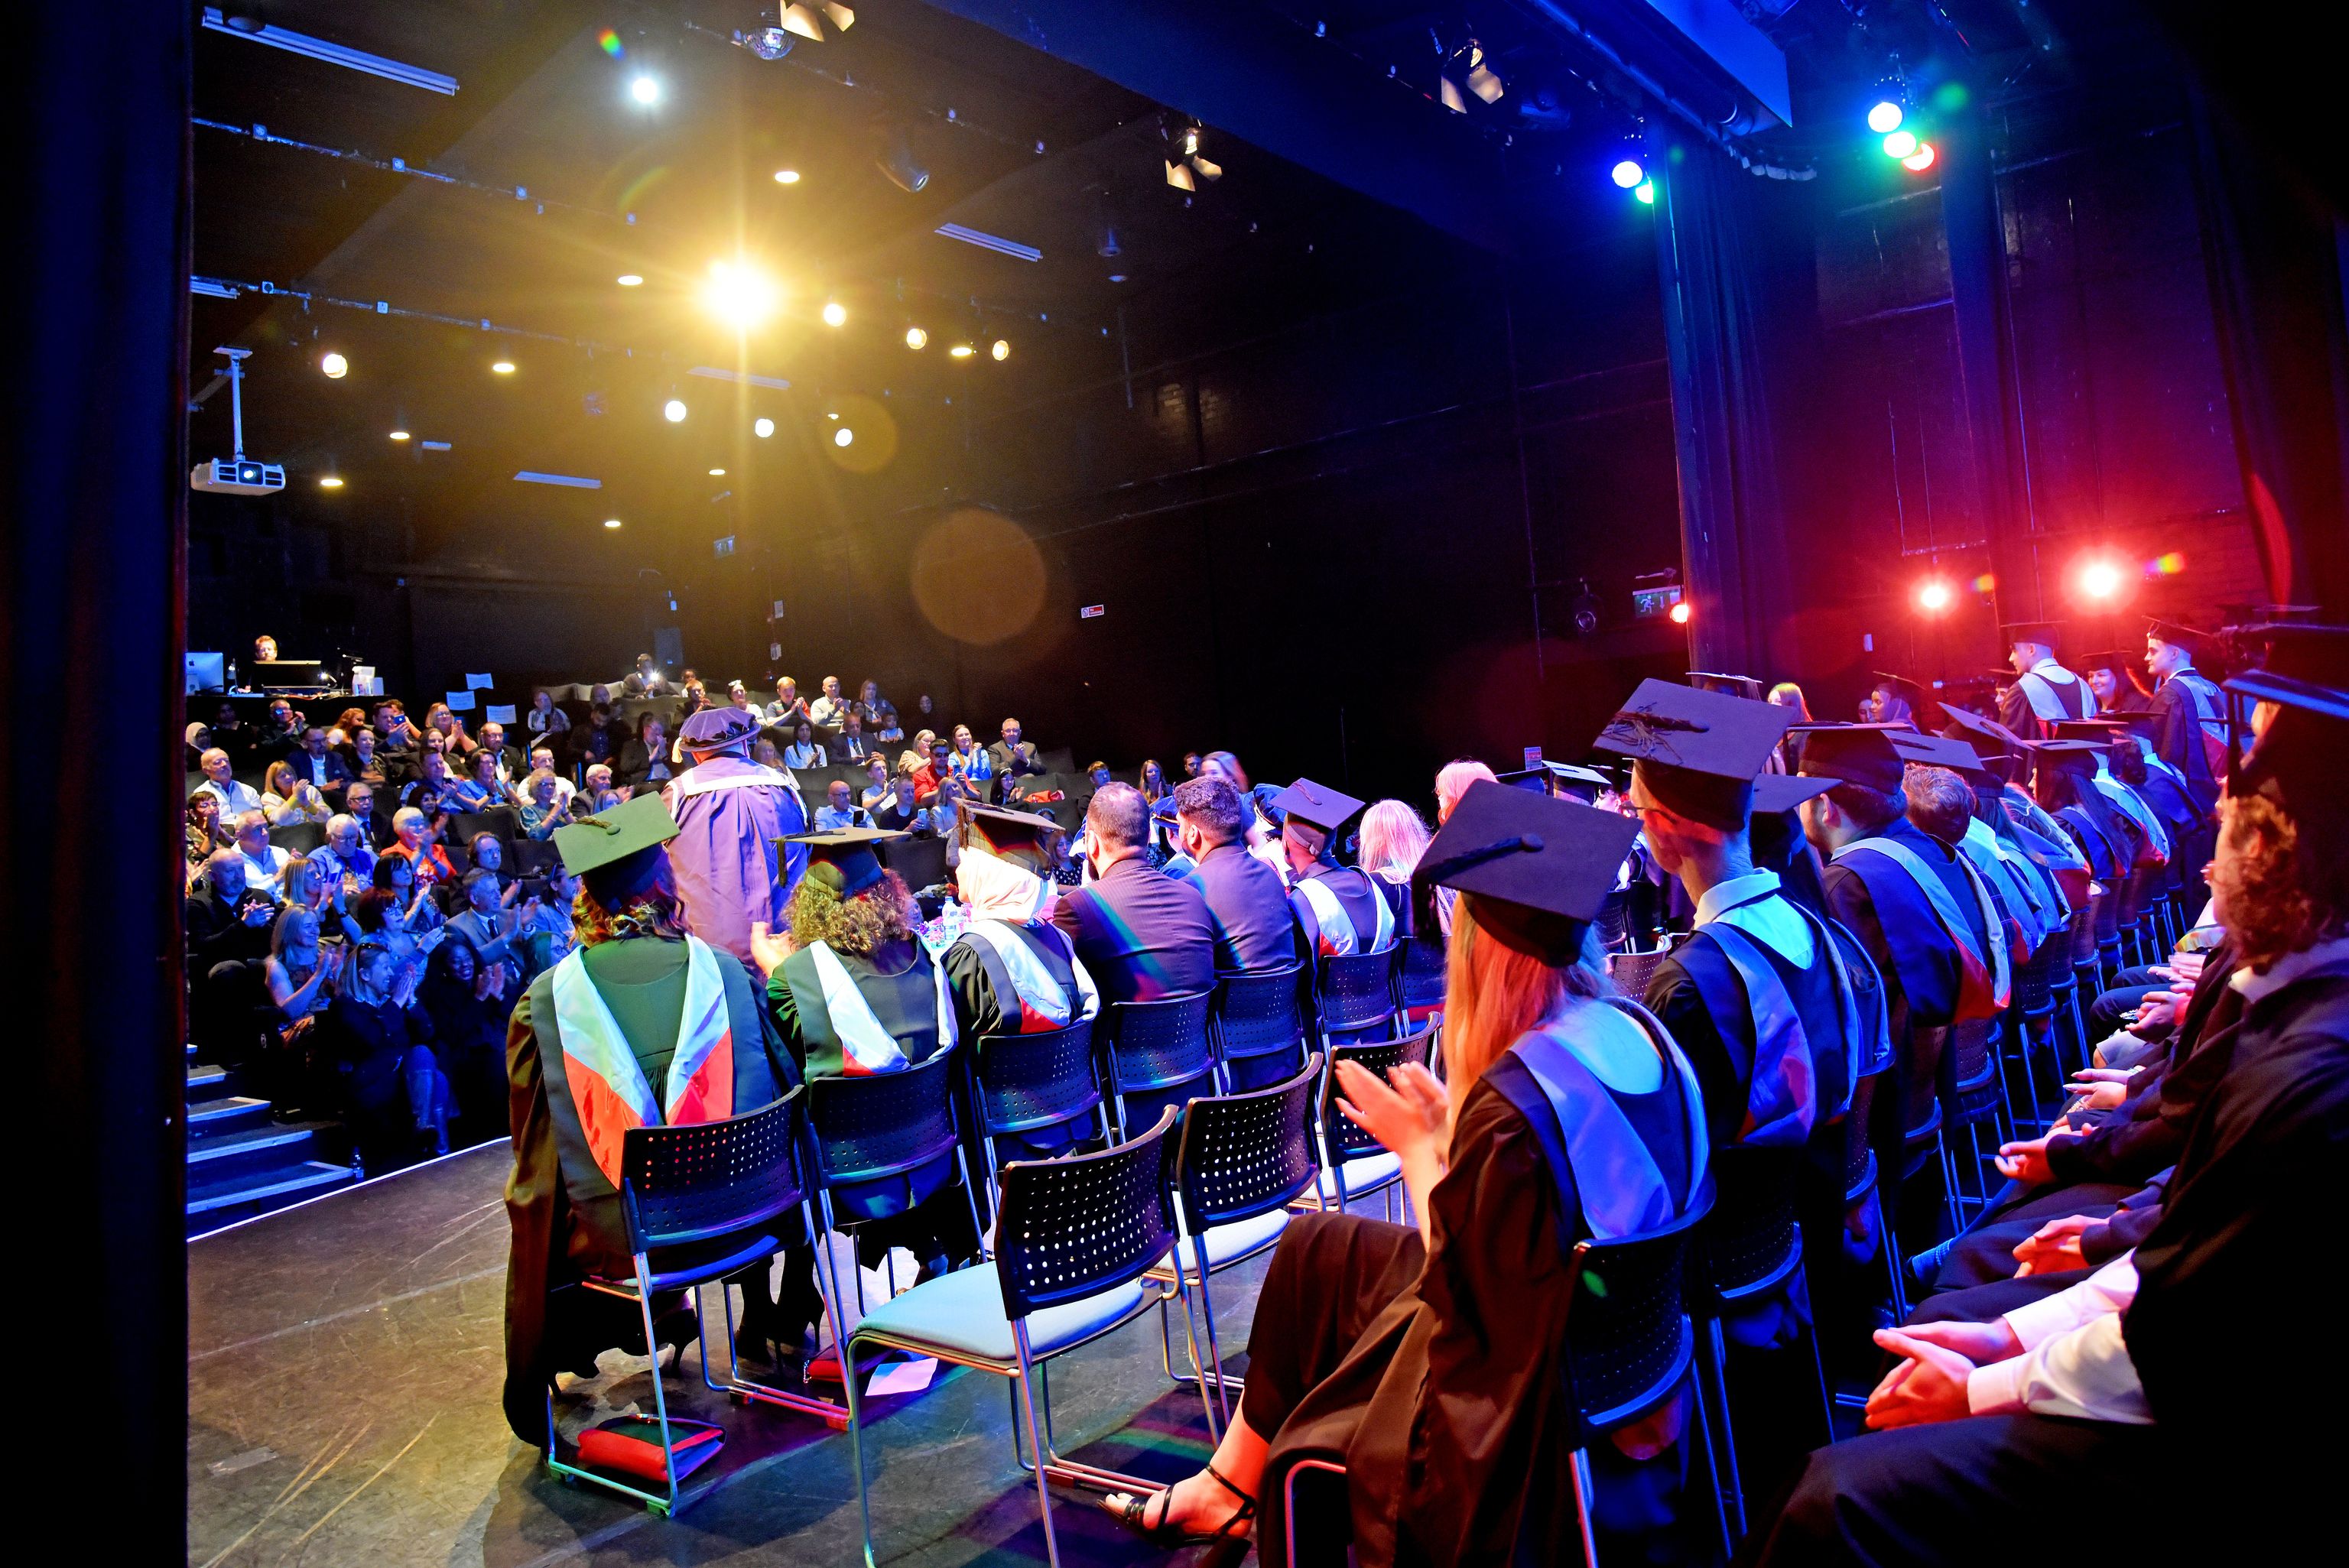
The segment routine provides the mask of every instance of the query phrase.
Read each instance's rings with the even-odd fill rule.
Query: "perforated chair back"
[[[2154,868],[2139,866],[2132,869],[2121,887],[2116,923],[2118,928],[2134,928],[2143,913],[2149,882],[2154,873]]]
[[[1964,1021],[1951,1026],[1943,1069],[1945,1079],[1954,1092],[1976,1088],[1997,1075],[1997,1064],[1992,1051],[1996,1039],[1994,1019]]]
[[[1292,964],[1278,969],[1218,975],[1210,1025],[1220,1056],[1226,1061],[1299,1051],[1307,1033],[1298,995],[1302,965]]]
[[[958,1140],[952,1104],[956,1052],[944,1050],[903,1071],[854,1077],[823,1077],[809,1081],[810,1119],[814,1132],[820,1180],[827,1186],[839,1186],[904,1174],[954,1152]]]
[[[2034,1018],[2046,1016],[2054,1008],[2053,970],[2058,963],[2068,962],[2067,933],[2053,933],[2042,940],[2027,960],[2014,970],[2013,1001],[2025,1016]]]
[[[632,1252],[641,1253],[711,1240],[761,1226],[802,1204],[808,1193],[799,1142],[805,1089],[799,1087],[767,1107],[719,1121],[631,1129],[623,1133],[621,1208]]]
[[[1171,996],[1150,1002],[1131,1001],[1110,1004],[1103,1008],[1101,1022],[1114,1066],[1114,1088],[1124,1094],[1179,1085],[1212,1072],[1214,1060],[1208,1026],[1214,994],[1202,992]]]
[[[1402,941],[1396,981],[1401,1004],[1408,1010],[1442,1006],[1446,995],[1446,952],[1440,929],[1423,939]]]
[[[1571,1260],[1562,1373],[1568,1402],[1578,1429],[1569,1435],[1575,1448],[1640,1418],[1677,1390],[1693,1355],[1693,1334],[1685,1302],[1686,1266],[1692,1243],[1712,1203],[1711,1181],[1684,1215],[1654,1231],[1606,1243],[1585,1241],[1576,1246]]]
[[[1389,1027],[1398,1012],[1393,975],[1398,957],[1395,947],[1374,953],[1322,956],[1317,964],[1317,999],[1320,1026],[1326,1037],[1355,1036]]]
[[[1319,1111],[1325,1148],[1331,1161],[1340,1163],[1381,1148],[1372,1136],[1343,1115],[1337,1107],[1343,1097],[1338,1087],[1337,1063],[1350,1060],[1384,1078],[1397,1067],[1407,1061],[1426,1067],[1432,1029],[1423,1028],[1402,1038],[1389,1041],[1335,1046],[1328,1052],[1330,1069],[1322,1078]]]
[[[1007,1317],[1016,1321],[1043,1308],[1080,1299],[1133,1278],[1166,1255],[1174,1242],[1166,1179],[1168,1138],[1176,1114],[1169,1106],[1151,1130],[1101,1152],[1039,1161],[1011,1161],[1000,1169],[1001,1208],[996,1236],[996,1266]]]
[[[1887,1084],[1889,1065],[1855,1081],[1851,1105],[1845,1119],[1844,1189],[1847,1204],[1857,1202],[1874,1184],[1877,1178],[1876,1155],[1869,1140],[1875,1099]]]
[[[2085,904],[2075,911],[2071,928],[2070,962],[2075,968],[2095,963],[2098,931],[2099,909],[2111,896],[2104,892],[2093,892]]]
[[[1690,1295],[1699,1316],[1715,1315],[1725,1305],[1761,1293],[1785,1278],[1801,1261],[1796,1195],[1806,1153],[1801,1148],[1759,1148],[1733,1144],[1712,1150],[1714,1204],[1698,1233],[1695,1267]]]
[[[1193,1233],[1282,1208],[1314,1184],[1319,1172],[1312,1138],[1322,1057],[1315,1052],[1295,1078],[1262,1090],[1190,1101],[1182,1111],[1173,1167],[1173,1184],[1186,1227]]]
[[[990,1137],[1019,1133],[1067,1121],[1094,1110],[1103,1100],[1092,1057],[1092,1020],[1081,1019],[1058,1030],[983,1037],[977,1044],[973,1063],[983,1133]]]
[[[324,846],[326,841],[324,824],[305,821],[273,826],[267,829],[268,842],[274,847],[285,850],[294,854],[306,854]]]
[[[1671,954],[1668,949],[1651,952],[1617,954],[1609,954],[1607,962],[1609,974],[1618,991],[1635,999],[1644,996],[1650,981],[1656,968]]]
[[[2105,946],[2116,940],[2121,904],[2127,884],[2125,879],[2117,882],[2105,884],[2105,891],[2095,896],[2093,928],[2096,945]]]

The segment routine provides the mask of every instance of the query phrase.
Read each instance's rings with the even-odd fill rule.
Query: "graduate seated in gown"
[[[2341,1194],[2349,1189],[2349,688],[2248,673],[2228,687],[2261,702],[2261,734],[2230,784],[2211,882],[2241,965],[2227,985],[2241,1002],[2240,1023],[2204,1049],[2224,1052],[2224,1065],[2186,1130],[2156,1219],[2137,1247],[2067,1289],[1980,1322],[1945,1321],[1878,1333],[1878,1343],[1899,1359],[1869,1398],[1868,1436],[1821,1449],[1754,1545],[1759,1563],[1971,1563],[2007,1560],[2058,1521],[2078,1521],[2097,1560],[2200,1561],[2214,1545],[2261,1562],[2305,1556],[2313,1531],[2333,1524],[2344,1445],[2337,1418],[2309,1404],[2330,1398],[2330,1385],[2300,1373],[2323,1352],[2293,1331],[2338,1308]]]
[[[1421,874],[1459,891],[1450,942],[1445,1082],[1409,1066],[1384,1082],[1349,1063],[1340,1069],[1351,1116],[1400,1156],[1417,1228],[1334,1212],[1297,1217],[1281,1237],[1257,1301],[1241,1406],[1207,1467],[1163,1492],[1103,1500],[1112,1513],[1162,1544],[1256,1534],[1260,1561],[1279,1562],[1284,1524],[1268,1469],[1304,1452],[1342,1460],[1353,1557],[1359,1563],[1562,1561],[1579,1550],[1569,1449],[1559,1441],[1568,1252],[1577,1240],[1642,1233],[1677,1219],[1707,1190],[1704,1113],[1694,1072],[1651,1014],[1611,993],[1589,929],[1636,830],[1628,819],[1486,782],[1472,784],[1422,861]],[[1625,1501],[1645,1519],[1680,1483],[1684,1395],[1594,1449],[1601,1525]],[[1342,1534],[1325,1521],[1299,1526],[1300,1540]],[[1603,1183],[1578,1184],[1578,1171],[1608,1172]]]
[[[901,876],[883,867],[874,846],[906,835],[849,828],[802,834],[789,841],[809,851],[808,870],[791,897],[789,932],[779,938],[754,923],[750,938],[767,978],[766,994],[775,1029],[807,1079],[901,1072],[956,1047],[960,1035],[947,975],[919,941],[920,913]],[[970,1198],[961,1186],[951,1153],[909,1173],[831,1191],[833,1223],[854,1233],[862,1265],[879,1268],[892,1247],[905,1247],[918,1262],[922,1279],[972,1260],[979,1250]],[[807,1350],[806,1334],[822,1312],[812,1247],[787,1251],[779,1297],[747,1297],[741,1349],[763,1361],[766,1341],[783,1358]]]

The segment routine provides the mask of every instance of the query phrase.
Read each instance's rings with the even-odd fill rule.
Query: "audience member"
[[[1183,758],[1183,765],[1185,780],[1200,777],[1203,762],[1202,754],[1195,750],[1185,752]]]
[[[872,743],[884,746],[899,744],[905,738],[896,707],[881,696],[875,681],[868,679],[863,683],[855,709]]]
[[[810,722],[807,703],[800,695],[794,678],[787,676],[779,678],[775,685],[775,699],[765,707],[761,715],[764,723],[790,731],[802,722]]]
[[[1201,894],[1209,913],[1213,935],[1215,970],[1227,974],[1280,968],[1297,962],[1299,951],[1296,922],[1280,875],[1262,860],[1247,853],[1243,839],[1245,810],[1239,792],[1226,779],[1214,776],[1185,780],[1174,792],[1181,848],[1194,864],[1187,880]]]
[[[478,743],[467,734],[462,723],[445,702],[436,702],[428,707],[426,731],[440,738],[441,748],[453,765],[469,757],[477,748]]]
[[[870,813],[854,802],[851,788],[846,781],[834,779],[828,787],[826,805],[817,810],[814,825],[818,831],[831,831],[847,829],[869,829],[872,825]]]
[[[533,772],[523,783],[518,818],[523,831],[528,838],[543,841],[550,838],[556,828],[569,820],[568,799],[561,790],[562,780],[552,771],[542,769]]]
[[[650,711],[639,716],[636,736],[626,746],[615,765],[616,775],[636,791],[649,791],[667,782],[677,770],[673,764],[664,723]]]
[[[910,748],[900,755],[897,770],[912,781],[916,801],[926,807],[937,803],[941,784],[941,777],[936,756],[936,738],[926,729],[916,736]]]
[[[313,724],[301,730],[298,750],[287,759],[294,774],[331,802],[338,802],[346,788],[355,775],[344,758],[330,749],[326,730]]]
[[[363,727],[347,733],[346,740],[338,752],[349,782],[363,782],[378,788],[388,781],[385,760],[379,753],[378,735],[371,728]]]
[[[947,769],[955,779],[972,784],[995,778],[994,765],[988,750],[977,746],[971,730],[965,725],[957,725],[953,731],[952,749],[946,760]],[[967,794],[966,798],[976,799],[975,793]]]
[[[369,889],[359,896],[353,909],[354,919],[365,934],[387,933],[394,936],[418,935],[440,926],[443,919],[430,896],[430,882],[419,882],[416,861],[388,852],[376,861]]]
[[[372,882],[377,855],[357,819],[348,812],[333,814],[326,823],[325,843],[310,854],[314,871],[321,877],[347,883],[347,892],[353,900]]]
[[[254,810],[244,813],[236,820],[236,851],[244,865],[244,885],[275,899],[280,896],[278,882],[291,856],[290,852],[269,842],[269,823],[264,812]]]
[[[871,808],[869,813],[873,826],[881,830],[937,835],[952,824],[951,808],[925,807],[918,802],[914,776],[902,772],[890,782],[889,790],[879,804]]]
[[[217,851],[184,902],[183,927],[191,987],[190,1028],[206,1060],[233,1067],[254,1049],[258,1038],[251,1025],[255,1008],[266,999],[260,965],[269,948],[277,902],[267,892],[245,886],[245,860],[236,848]]]
[[[873,754],[863,731],[863,720],[855,709],[852,707],[842,709],[840,730],[828,744],[830,761],[836,765],[854,764]]]
[[[784,751],[784,762],[788,769],[818,769],[828,765],[828,758],[823,748],[815,742],[813,727],[810,721],[803,719],[795,726],[793,741]]]
[[[480,726],[477,735],[478,751],[489,754],[494,760],[497,779],[502,786],[510,787],[527,770],[525,757],[519,749],[507,746],[505,727],[496,720],[486,720]]]
[[[345,791],[345,811],[359,827],[364,844],[372,852],[392,838],[389,821],[378,813],[378,808],[381,799],[372,786],[363,781],[354,781]]]
[[[555,738],[568,730],[571,721],[568,714],[555,704],[550,693],[542,687],[533,692],[530,707],[524,714],[524,726],[534,748],[541,744],[556,744]]]
[[[246,813],[264,810],[260,795],[250,786],[234,778],[228,754],[218,747],[202,753],[201,765],[206,780],[197,788],[200,791],[212,795],[218,800],[222,820],[233,824]]]
[[[821,680],[821,695],[809,707],[809,720],[820,738],[829,745],[842,735],[852,707],[841,695],[841,684],[836,676],[826,676]]]
[[[219,795],[199,789],[189,796],[186,808],[185,860],[191,881],[218,850],[234,846],[234,833],[224,825]]]
[[[419,808],[409,806],[396,811],[393,820],[395,842],[383,851],[384,857],[409,861],[419,882],[429,885],[454,882],[455,867],[437,841],[433,820]]]
[[[1145,759],[1142,767],[1139,786],[1146,802],[1154,807],[1161,801],[1171,797],[1174,789],[1166,779],[1162,765],[1156,759]]]
[[[430,1018],[413,1000],[420,968],[413,959],[403,960],[379,941],[368,941],[360,947],[350,977],[340,985],[316,1031],[315,1055],[330,1074],[337,1088],[342,1111],[356,1137],[361,1159],[369,1169],[383,1170],[417,1157],[448,1153],[449,1088],[428,1044],[431,1037]]]
[[[489,867],[477,866],[464,873],[460,882],[465,906],[447,919],[449,937],[464,939],[484,963],[495,963],[510,957],[510,942],[527,912],[507,906],[498,873]]]
[[[471,942],[453,933],[430,953],[417,998],[431,1024],[429,1037],[434,1058],[453,1096],[458,1143],[469,1144],[503,1137],[508,1133],[506,1036],[509,1016],[522,989],[510,961],[481,957]]]
[[[1001,738],[987,748],[991,775],[1002,780],[1008,789],[1011,781],[1025,774],[1040,774],[1044,772],[1034,744],[1023,742],[1021,727],[1018,718],[1006,718],[1001,725]]]
[[[856,793],[857,803],[869,810],[875,809],[892,793],[892,777],[885,758],[875,752],[865,759],[866,785]]]
[[[1216,929],[1206,901],[1197,887],[1161,875],[1147,863],[1148,810],[1136,789],[1113,783],[1096,792],[1086,811],[1084,837],[1091,881],[1058,898],[1053,921],[1072,941],[1079,956],[1108,1001],[1151,1000],[1212,990],[1216,968]]]

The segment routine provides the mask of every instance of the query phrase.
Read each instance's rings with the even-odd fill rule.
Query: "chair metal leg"
[[[1734,1443],[1733,1429],[1726,1384],[1725,1341],[1718,1316],[1706,1321],[1707,1361],[1700,1369],[1700,1395],[1702,1398],[1704,1372],[1708,1367],[1720,1423],[1718,1490],[1723,1494],[1738,1539],[1746,1532],[1746,1514]]]
[[[660,1429],[667,1492],[665,1504],[654,1505],[655,1511],[672,1516],[677,1509],[678,1491],[671,1429],[667,1417],[651,1302],[650,1275],[645,1260],[640,1253],[637,1259],[638,1297],[648,1355],[657,1423]]]
[[[1900,1250],[1890,1215],[1883,1202],[1881,1183],[1870,1192],[1878,1218],[1881,1255],[1886,1263],[1891,1303],[1897,1321],[1905,1322],[1909,1315],[1909,1307],[1902,1277],[1904,1255]]]
[[[867,1480],[862,1451],[860,1398],[854,1369],[854,1350],[853,1339],[840,1346],[848,1411],[847,1425],[860,1512],[864,1568],[877,1568],[873,1543]],[[829,1270],[837,1284],[836,1264]]]
[[[1046,1442],[1042,1427],[1038,1418],[1030,1379],[1032,1363],[1025,1319],[1014,1319],[1010,1326],[1018,1367],[1017,1386],[1027,1414],[1031,1446],[1036,1462],[1034,1475],[1050,1568],[1060,1568],[1047,1474]]]
[[[1226,1385],[1209,1284],[1210,1271],[1203,1236],[1195,1233],[1191,1239],[1198,1274],[1196,1284],[1206,1341],[1207,1359],[1199,1366],[1203,1387],[1211,1381],[1215,1387],[1216,1400],[1222,1413],[1221,1426],[1211,1417],[1209,1423],[1211,1434],[1220,1439],[1221,1429],[1228,1427],[1232,1418],[1229,1394]]]
[[[1577,1449],[1572,1454],[1572,1469],[1577,1520],[1582,1550],[1582,1557],[1587,1568],[1599,1568],[1593,1525],[1595,1507],[1595,1491],[1591,1476],[1587,1449]]]

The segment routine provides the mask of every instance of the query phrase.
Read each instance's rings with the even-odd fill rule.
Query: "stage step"
[[[191,1149],[234,1132],[270,1124],[272,1101],[233,1094],[190,1104],[187,1113],[187,1125]]]
[[[231,1092],[228,1086],[228,1070],[222,1067],[204,1065],[191,1065],[187,1068],[186,1089],[186,1103],[191,1107],[225,1096]]]
[[[319,1124],[276,1124],[267,1122],[230,1130],[216,1137],[192,1138],[187,1152],[188,1185],[191,1191],[311,1161],[315,1156],[315,1131]]]
[[[186,1230],[190,1235],[214,1229],[349,1185],[355,1178],[347,1168],[316,1161],[305,1161],[255,1175],[235,1178],[200,1187],[191,1184],[186,1208]]]

